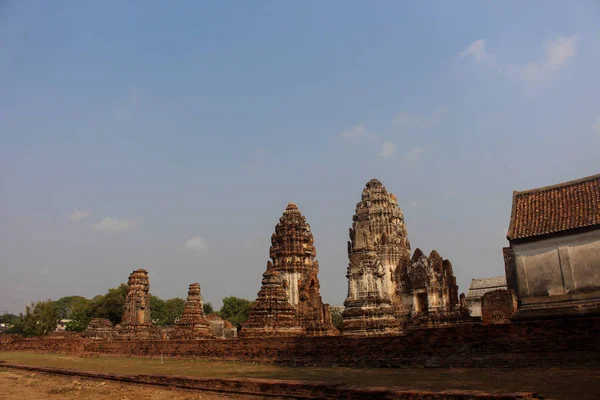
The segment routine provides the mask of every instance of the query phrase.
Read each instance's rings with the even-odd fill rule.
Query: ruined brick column
[[[347,269],[348,293],[343,314],[343,334],[350,336],[388,335],[400,333],[400,326],[395,317],[402,305],[393,301],[397,298],[393,278],[399,263],[408,256],[410,258],[410,246],[402,212],[395,196],[387,191],[380,181],[372,178],[362,192],[361,201],[357,204],[348,244],[349,265]]]
[[[131,273],[128,280],[128,291],[126,297],[123,316],[121,323],[121,327],[148,327],[152,326],[150,304],[149,281],[148,272],[143,269],[138,269]]]
[[[177,327],[173,335],[176,338],[196,339],[203,338],[210,338],[214,337],[208,321],[205,317],[203,309],[203,302],[199,283],[193,283],[189,285],[188,296],[184,308],[182,316],[177,323]]]

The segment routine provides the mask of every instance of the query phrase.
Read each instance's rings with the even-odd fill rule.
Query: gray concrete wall
[[[523,244],[513,244],[512,248],[515,253],[517,293],[519,298],[563,295],[586,291],[600,290],[600,229],[590,232],[575,234],[567,236],[551,238]]]

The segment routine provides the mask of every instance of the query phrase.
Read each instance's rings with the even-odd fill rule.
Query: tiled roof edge
[[[510,241],[514,238],[514,230],[516,214],[516,200],[517,194],[520,192],[514,191],[513,192],[512,204],[511,209],[511,215],[510,219],[509,226],[506,238]]]
[[[585,182],[600,179],[600,174],[597,174],[589,176],[569,181],[547,186],[521,191],[513,191],[513,198],[518,196],[532,194],[551,190],[561,188],[572,186]]]
[[[511,210],[511,214],[508,232],[506,237],[508,241],[514,240],[514,229],[516,213],[516,201],[517,197],[548,191],[555,189],[568,187],[573,186],[586,182],[596,180],[600,180],[600,174],[596,174],[585,177],[552,185],[521,191],[513,191],[513,197]]]

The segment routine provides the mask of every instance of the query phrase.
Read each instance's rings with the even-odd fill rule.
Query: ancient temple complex
[[[444,259],[434,250],[427,258],[420,249],[416,249],[412,257],[406,227],[401,209],[395,196],[387,191],[379,180],[371,179],[362,192],[361,201],[357,204],[348,244],[349,265],[347,270],[348,286],[348,295],[345,301],[343,335],[356,336],[387,335],[400,333],[403,327],[419,318],[437,318],[455,313],[459,306],[458,289],[450,261]]]
[[[240,335],[259,335],[262,328],[267,334],[282,334],[333,335],[338,333],[332,324],[328,305],[322,302],[318,277],[319,265],[315,259],[316,253],[313,236],[310,227],[305,218],[294,203],[289,203],[278,223],[271,238],[270,259],[267,266],[267,270],[263,276],[262,287],[249,319],[244,325]]]
[[[187,299],[184,308],[182,316],[177,323],[177,327],[172,336],[178,338],[194,339],[205,338],[210,338],[214,337],[208,321],[205,317],[203,309],[203,302],[199,283],[191,283],[189,287]]]

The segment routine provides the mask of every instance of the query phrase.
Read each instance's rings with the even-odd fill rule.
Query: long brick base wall
[[[470,325],[442,328],[412,330],[403,336],[359,338],[338,337],[256,338],[221,340],[174,341],[98,341],[70,336],[59,338],[36,338],[26,339],[0,334],[0,351],[16,351],[20,350],[83,354],[87,353],[134,356],[159,356],[249,361],[295,365],[302,365],[378,367],[464,367],[591,366],[600,367],[600,318],[579,319],[525,322],[499,325]]]
[[[320,382],[295,381],[267,379],[198,378],[157,375],[124,375],[81,371],[53,368],[28,366],[0,363],[4,367],[38,372],[116,381],[210,391],[269,397],[301,399],[358,399],[421,400],[475,400],[479,399],[492,400],[537,399],[544,398],[532,393],[527,392],[519,393],[490,393],[479,391],[460,390],[430,391],[376,387],[358,387]]]

